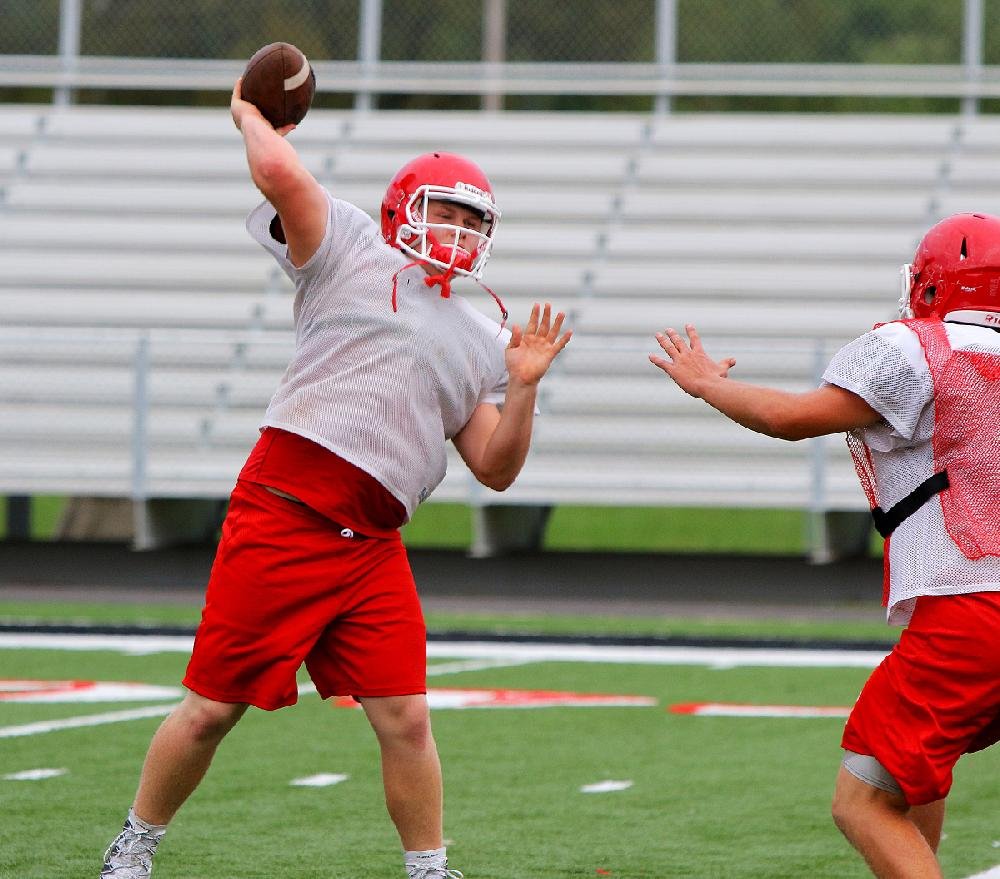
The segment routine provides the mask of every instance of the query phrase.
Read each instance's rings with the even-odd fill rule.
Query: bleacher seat
[[[1000,211],[1000,123],[968,117],[711,114],[700,115],[346,112],[315,110],[290,137],[309,168],[332,191],[376,215],[386,180],[409,157],[434,148],[464,152],[482,164],[494,181],[503,218],[486,281],[506,302],[512,322],[523,322],[533,301],[548,300],[568,312],[576,337],[543,384],[534,449],[518,483],[502,496],[476,485],[452,451],[450,473],[433,499],[526,504],[561,503],[786,506],[816,511],[864,509],[843,443],[835,438],[803,444],[779,443],[738,428],[673,387],[648,361],[655,330],[694,321],[713,355],[737,355],[739,376],[796,390],[815,386],[823,364],[841,344],[875,322],[894,317],[898,272],[928,224],[954,210]],[[243,218],[260,198],[247,176],[241,141],[225,109],[181,109],[0,106],[0,492],[225,498],[292,347],[291,284],[243,229]],[[144,419],[136,420],[136,363],[148,362]],[[457,286],[491,318],[499,314],[492,299],[469,282]],[[133,465],[137,423],[146,453],[140,486]]]

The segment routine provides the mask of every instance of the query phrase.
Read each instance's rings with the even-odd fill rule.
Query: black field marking
[[[514,643],[548,645],[577,645],[643,647],[689,647],[775,649],[811,649],[857,651],[890,650],[896,639],[874,640],[715,637],[711,636],[652,636],[565,634],[560,636],[518,632],[430,631],[427,636],[429,642],[478,643]],[[0,633],[16,633],[145,636],[193,636],[196,629],[192,626],[91,625],[87,624],[52,624],[36,622],[0,623]]]

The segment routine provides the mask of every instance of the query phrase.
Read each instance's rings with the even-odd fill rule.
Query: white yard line
[[[764,705],[721,703],[695,703],[670,706],[671,713],[700,716],[733,717],[809,718],[826,717],[848,717],[851,712],[851,707],[780,705]]]
[[[350,776],[346,774],[334,773],[321,773],[310,776],[294,779],[290,782],[290,786],[309,787],[325,787],[335,785],[343,782],[349,780]]]
[[[79,651],[106,651],[136,655],[177,652],[190,653],[193,645],[193,635],[162,636],[97,634],[72,634],[16,633],[0,633],[0,648],[15,649],[37,649]]]
[[[0,738],[5,738],[36,735],[60,730],[101,725],[168,715],[178,703],[162,705],[38,722],[0,728]],[[524,661],[511,661],[491,659],[437,664],[429,667],[427,672],[428,676],[439,676],[456,673],[524,664]],[[307,681],[298,685],[299,695],[307,695],[316,691],[315,685]]]
[[[434,659],[478,660],[505,663],[540,662],[577,662],[650,665],[695,665],[723,669],[749,666],[788,667],[848,667],[873,668],[884,658],[886,651],[829,650],[754,648],[615,646],[586,644],[549,644],[518,642],[461,642],[431,641],[427,648],[428,657]],[[107,651],[136,655],[170,652],[189,653],[194,639],[189,636],[102,635],[27,633],[1,633],[0,649],[29,649]]]
[[[532,662],[574,662],[655,665],[696,665],[722,669],[750,666],[789,667],[853,667],[872,668],[881,662],[887,651],[866,651],[809,649],[685,647],[629,646],[582,644],[546,644],[519,642],[434,642],[428,643],[428,657],[502,658]]]
[[[22,781],[31,781],[44,780],[61,776],[68,773],[67,768],[37,768],[39,769],[26,770],[12,773],[2,776],[3,780]]]
[[[60,719],[0,728],[0,738],[35,735],[59,730],[100,725],[168,715],[176,706],[176,704],[162,705]]]
[[[526,659],[511,660],[504,658],[485,658],[482,659],[433,664],[428,667],[426,672],[428,677],[484,670],[489,669],[521,666],[531,664],[534,660]]]
[[[978,873],[972,876],[967,877],[967,879],[1000,879],[1000,865],[999,865],[984,872]]]
[[[580,788],[580,793],[599,793],[616,792],[626,790],[633,786],[633,780],[605,780],[598,782],[585,785]]]

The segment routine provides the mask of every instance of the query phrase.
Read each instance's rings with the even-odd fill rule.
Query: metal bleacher
[[[306,165],[335,193],[375,213],[388,176],[409,157],[431,148],[464,152],[480,162],[493,179],[504,217],[486,278],[518,321],[541,299],[567,311],[575,339],[544,382],[532,454],[516,485],[501,496],[475,484],[457,457],[432,500],[460,500],[481,509],[569,504],[789,507],[824,514],[865,509],[843,443],[836,438],[789,445],[738,428],[677,389],[647,361],[655,330],[694,321],[711,353],[738,357],[736,376],[798,390],[813,386],[835,348],[894,311],[899,269],[930,222],[960,209],[1000,213],[1000,120],[965,116],[705,115],[341,112],[315,110],[291,137]],[[0,115],[0,495],[56,494],[153,499],[220,499],[227,495],[291,348],[291,286],[243,228],[243,217],[259,198],[248,179],[240,140],[225,110],[3,106]],[[493,300],[467,285],[469,299],[495,317]],[[819,537],[815,557],[830,550]]]

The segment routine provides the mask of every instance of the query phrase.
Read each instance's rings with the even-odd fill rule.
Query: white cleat
[[[152,871],[152,858],[165,831],[152,831],[132,821],[131,814],[126,821],[122,831],[109,847],[104,855],[104,864],[100,874],[101,879],[148,879]]]
[[[408,879],[464,879],[464,874],[456,870],[450,870],[446,867],[418,867],[412,868],[408,875]]]

